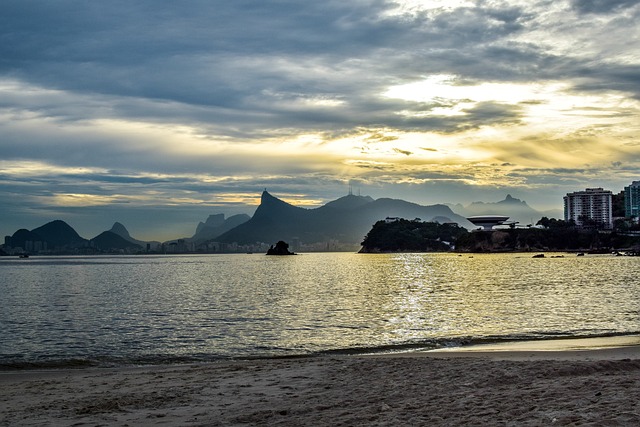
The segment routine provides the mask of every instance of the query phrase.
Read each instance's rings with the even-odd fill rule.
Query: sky
[[[640,2],[628,0],[467,0],[327,0],[320,2],[293,0],[94,1],[4,0],[0,4],[0,234],[10,235],[20,228],[32,229],[57,218],[64,220],[86,238],[93,238],[119,220],[135,238],[163,240],[192,235],[198,222],[215,213],[254,213],[264,189],[295,206],[313,208],[347,194],[351,185],[355,194],[404,199],[418,204],[492,202],[511,194],[537,209],[561,209],[563,194],[598,186],[618,192],[640,175]]]

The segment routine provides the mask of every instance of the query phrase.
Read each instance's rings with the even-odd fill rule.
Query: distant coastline
[[[612,253],[637,255],[640,251],[640,236],[613,231],[593,230],[583,230],[572,227],[509,229],[503,229],[488,231],[469,231],[452,224],[425,223],[399,219],[391,221],[380,221],[375,224],[362,243],[361,253],[422,252],[497,253],[565,252]]]
[[[124,225],[116,222],[110,230],[105,231],[90,239],[83,238],[68,224],[61,220],[55,220],[31,230],[20,229],[10,236],[5,236],[4,243],[0,248],[0,255],[104,255],[262,253],[266,252],[273,242],[283,239],[290,243],[292,252],[358,252],[368,253],[391,252],[466,252],[613,251],[640,252],[640,226],[630,221],[618,220],[610,230],[598,229],[598,223],[591,224],[589,230],[572,222],[543,217],[535,224],[517,227],[518,221],[510,221],[510,226],[483,232],[477,231],[468,219],[454,213],[448,206],[440,205],[423,206],[397,199],[384,198],[375,200],[366,196],[347,195],[318,208],[306,209],[291,205],[264,191],[261,197],[261,203],[252,217],[245,215],[235,215],[227,218],[222,214],[210,215],[206,221],[197,224],[195,235],[163,242],[138,240],[132,237]],[[508,213],[508,206],[526,207],[524,202],[509,196],[498,205]]]

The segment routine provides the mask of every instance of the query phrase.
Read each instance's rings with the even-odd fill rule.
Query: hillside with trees
[[[261,202],[251,219],[215,238],[216,241],[227,243],[249,244],[257,242],[272,242],[280,240],[298,240],[304,243],[324,242],[332,240],[353,245],[358,244],[374,222],[386,217],[423,218],[430,221],[453,222],[472,228],[473,226],[468,220],[456,214],[446,205],[436,205],[424,206],[402,200],[385,198],[375,199],[365,196],[348,195],[317,208],[309,209],[294,206],[279,199],[264,191],[261,197]]]
[[[362,253],[391,252],[434,252],[454,250],[458,252],[517,252],[540,251],[586,251],[607,252],[617,250],[630,250],[637,252],[640,247],[640,236],[617,231],[604,232],[596,229],[587,230],[577,229],[573,223],[555,219],[543,218],[536,224],[545,228],[508,229],[469,232],[456,224],[442,224],[401,219],[393,221],[377,221],[362,242]]]
[[[363,240],[361,252],[366,253],[407,251],[426,252],[451,251],[453,242],[469,232],[466,229],[456,224],[440,224],[436,222],[423,222],[416,220],[399,219],[392,221],[377,221]]]
[[[574,229],[543,229],[531,228],[529,229],[499,230],[488,232],[481,231],[469,233],[456,241],[456,250],[462,252],[511,252],[520,251],[524,252],[531,251],[596,251],[607,252],[617,250],[636,249],[640,244],[640,236],[629,236],[615,232],[603,233],[596,230],[586,231]]]

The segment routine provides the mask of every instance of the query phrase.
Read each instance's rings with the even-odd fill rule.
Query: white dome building
[[[477,226],[483,227],[484,231],[491,231],[494,226],[501,225],[510,218],[508,216],[492,215],[482,215],[478,216],[467,217],[467,220]]]

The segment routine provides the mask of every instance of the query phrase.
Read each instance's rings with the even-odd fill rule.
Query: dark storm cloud
[[[605,14],[612,13],[618,10],[634,6],[638,4],[638,0],[573,0],[572,5],[578,12],[582,13]]]
[[[303,128],[348,128],[354,125],[372,125],[382,123],[402,127],[402,123],[393,122],[391,111],[397,109],[399,103],[381,103],[374,99],[389,83],[389,77],[396,76],[409,81],[427,73],[448,71],[456,67],[471,77],[483,78],[492,73],[506,74],[511,67],[495,70],[496,58],[508,63],[506,54],[497,47],[481,46],[521,30],[526,15],[521,9],[459,9],[433,17],[427,15],[382,17],[389,6],[383,1],[305,3],[290,1],[268,3],[256,1],[171,3],[167,2],[21,2],[9,1],[1,7],[2,43],[0,47],[0,69],[7,75],[42,86],[80,93],[101,94],[121,98],[112,102],[112,116],[147,118],[150,110],[139,99],[163,100],[174,105],[165,105],[165,114],[172,117],[193,109],[185,119],[204,126],[208,123],[219,123],[225,127],[225,134],[242,124],[243,132],[237,136],[248,136],[265,128],[281,128],[292,123]],[[327,109],[296,105],[291,101],[315,96],[347,99],[343,106]],[[431,120],[424,126],[447,127],[449,122],[439,124]]]
[[[585,67],[576,67],[575,75],[584,77],[589,80],[585,82],[578,83],[574,86],[578,90],[593,91],[612,90],[616,90],[624,92],[633,93],[636,99],[640,99],[640,65],[633,64],[629,65],[620,65],[612,67],[608,66],[605,62],[597,62]]]
[[[455,73],[472,80],[531,81],[532,77],[551,78],[560,68],[565,75],[586,73],[584,64],[570,64],[535,45],[511,41],[510,37],[524,32],[536,14],[520,6],[459,8],[433,15],[423,12],[413,15],[384,15],[391,7],[386,1],[333,1],[317,3],[290,1],[269,2],[244,0],[231,2],[213,1],[174,2],[128,1],[85,2],[81,1],[9,1],[0,6],[0,69],[3,74],[49,88],[110,96],[111,116],[155,120],[178,117],[216,133],[212,125],[224,126],[222,133],[245,137],[258,136],[265,128],[280,129],[287,127],[337,129],[384,124],[391,126],[415,128],[414,123],[394,120],[394,113],[403,102],[381,102],[377,96],[393,80],[410,82],[432,73]],[[631,88],[633,71],[609,65],[610,71],[592,84],[601,86],[616,85],[605,77],[620,75],[629,79],[617,86]],[[342,99],[344,104],[324,109],[294,102],[315,97]],[[432,119],[417,125],[442,130],[450,126],[449,118],[440,123]],[[596,10],[598,2],[573,3],[580,10]],[[618,1],[615,8],[631,4]],[[144,98],[161,105],[150,106]],[[47,106],[55,116],[57,108]]]
[[[444,132],[474,127],[475,113],[465,118],[405,118],[394,113],[400,110],[421,110],[437,107],[398,100],[381,100],[379,96],[391,82],[415,81],[431,73],[455,73],[472,80],[528,81],[537,74],[544,78],[563,62],[538,47],[505,40],[523,31],[534,14],[520,7],[457,8],[434,16],[424,12],[413,15],[386,16],[390,4],[382,1],[327,2],[313,3],[290,1],[271,2],[251,1],[221,2],[200,1],[185,3],[138,1],[81,2],[77,1],[6,2],[0,6],[0,26],[3,30],[0,48],[0,69],[6,75],[49,88],[107,97],[96,111],[83,105],[38,105],[42,112],[61,119],[82,116],[119,117],[161,122],[167,118],[201,128],[206,134],[248,139],[267,137],[266,131],[286,134],[291,129],[348,132],[355,126],[387,126],[407,130],[430,130]],[[301,102],[320,98],[343,100],[341,105],[324,108]],[[593,84],[611,85],[602,79]]]
[[[3,38],[1,62],[3,69],[64,87],[100,92],[163,97],[210,104],[218,99],[230,101],[238,93],[251,88],[242,86],[259,74],[267,81],[277,77],[268,69],[251,67],[259,65],[238,58],[261,56],[277,62],[278,56],[295,55],[350,55],[385,42],[386,34],[398,33],[399,25],[366,24],[382,9],[369,1],[365,10],[360,2],[327,2],[319,3],[243,1],[196,1],[180,4],[172,2],[94,2],[70,1],[12,2],[4,2],[2,16]],[[197,83],[225,81],[230,86],[200,87]],[[167,79],[181,86],[166,85]],[[235,75],[229,71],[245,71]],[[65,79],[69,72],[74,79]],[[212,99],[206,95],[218,95]]]
[[[470,109],[465,112],[473,117],[472,123],[474,127],[489,123],[495,124],[500,123],[504,124],[506,123],[513,124],[520,120],[519,108],[521,107],[492,102],[483,102]]]

